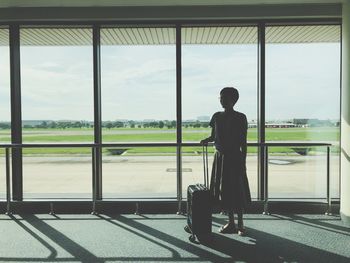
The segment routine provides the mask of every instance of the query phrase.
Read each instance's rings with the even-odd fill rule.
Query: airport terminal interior
[[[350,262],[350,0],[119,0],[34,1],[14,0],[0,3],[0,262]],[[194,237],[183,228],[195,221],[190,186],[201,184],[213,188],[218,158],[218,142],[199,143],[211,136],[216,112],[223,112],[223,98],[219,91],[225,87],[235,87],[240,95],[233,109],[246,116],[247,140],[245,167],[252,202],[243,210],[244,232],[224,233],[219,228],[227,223],[230,214],[217,203],[209,201],[199,206],[211,212],[211,234],[204,238]]]

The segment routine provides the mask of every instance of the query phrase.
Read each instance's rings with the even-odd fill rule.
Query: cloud
[[[340,61],[339,44],[298,44],[294,45],[272,45],[267,49],[266,88],[266,110],[267,118],[273,119],[300,118],[330,118],[335,119],[339,118],[340,88]]]
[[[340,51],[339,44],[314,44],[274,45],[267,45],[266,56],[266,119],[307,118],[339,118]],[[174,44],[166,46],[105,46],[101,47],[102,65],[102,108],[103,120],[112,120],[120,118],[137,119],[176,119],[176,56]],[[93,82],[92,47],[21,47],[21,58],[23,119],[76,119],[93,120]],[[257,47],[253,45],[183,45],[182,70],[183,119],[191,119],[205,115],[210,116],[216,111],[221,110],[218,98],[219,91],[225,86],[235,86],[240,92],[240,98],[236,109],[246,113],[249,119],[257,119],[257,62]],[[9,66],[4,49],[0,49],[5,58],[0,60],[0,120],[8,119],[9,97]]]
[[[81,47],[25,47],[21,49],[21,67],[22,111],[23,119],[78,119],[93,120],[93,80],[91,48]]]

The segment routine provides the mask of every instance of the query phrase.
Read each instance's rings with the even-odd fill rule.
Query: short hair
[[[234,103],[236,103],[238,101],[239,97],[239,93],[237,89],[233,87],[227,87],[223,88],[220,92],[220,96],[221,95],[227,96],[233,99]]]

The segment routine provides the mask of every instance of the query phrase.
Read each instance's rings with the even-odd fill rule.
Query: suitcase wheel
[[[187,224],[184,228],[184,229],[187,233],[192,234],[192,232],[189,226]]]
[[[191,235],[189,238],[190,241],[194,243],[196,242],[196,238],[195,235]]]

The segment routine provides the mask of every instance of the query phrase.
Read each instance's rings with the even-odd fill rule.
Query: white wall
[[[343,25],[342,32],[343,36],[342,45],[342,76],[342,99],[341,122],[341,196],[340,211],[342,218],[344,222],[350,225],[350,3],[348,2],[343,5]]]

